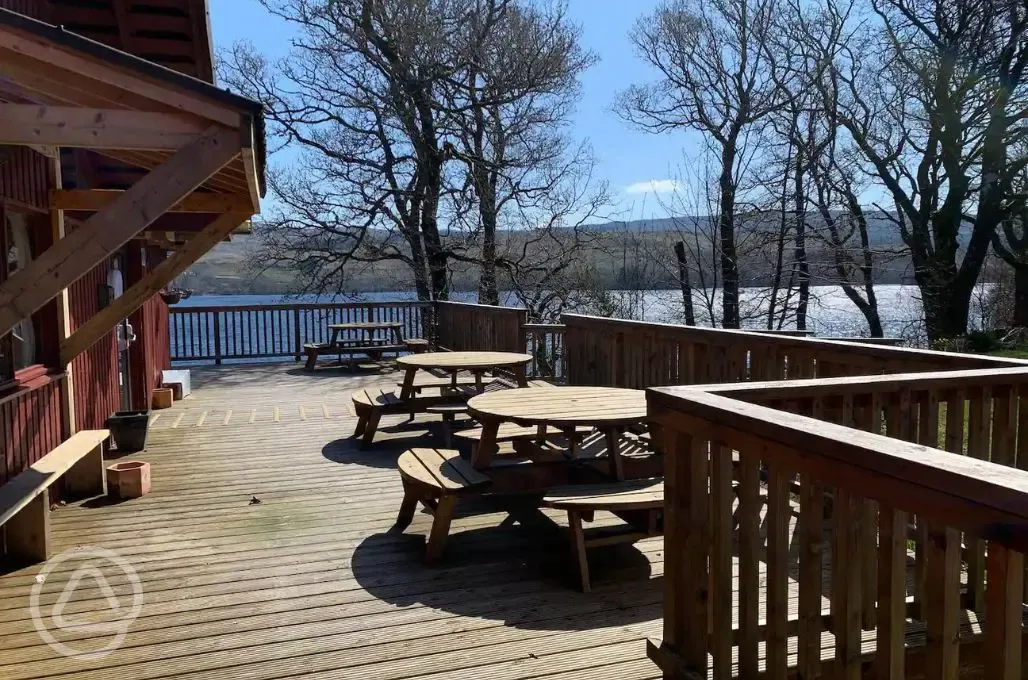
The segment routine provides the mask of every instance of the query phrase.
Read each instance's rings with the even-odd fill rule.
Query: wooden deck
[[[193,371],[194,395],[153,416],[148,450],[133,457],[152,464],[153,490],[147,497],[114,505],[99,500],[56,509],[52,529],[57,552],[88,545],[114,550],[127,559],[141,577],[143,610],[116,651],[100,660],[65,659],[40,640],[28,609],[39,566],[0,575],[0,676],[6,680],[64,677],[78,680],[338,678],[384,679],[635,679],[660,677],[658,669],[645,656],[644,638],[661,634],[662,540],[596,550],[591,557],[594,591],[586,596],[568,587],[574,576],[566,560],[567,538],[531,511],[513,520],[494,503],[481,502],[459,507],[443,564],[435,569],[422,566],[423,540],[431,519],[421,512],[404,535],[389,534],[402,494],[395,458],[409,443],[427,443],[424,422],[406,423],[403,416],[382,418],[382,443],[360,452],[349,438],[355,422],[348,393],[364,385],[394,386],[400,374],[320,370],[312,375],[293,363],[286,365],[229,366]],[[87,576],[59,612],[68,620],[102,620],[110,610],[108,594]],[[41,586],[40,605],[44,615],[54,610],[76,564],[70,560],[52,571]],[[102,648],[113,636],[81,629],[55,632],[55,637],[81,651]],[[104,571],[115,594],[126,607],[132,591],[126,576]]]

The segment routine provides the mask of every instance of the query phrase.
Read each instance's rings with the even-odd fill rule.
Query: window
[[[0,232],[0,251],[4,254],[0,260],[0,281],[4,281],[16,272],[26,267],[32,258],[32,248],[28,222],[24,215],[4,209],[2,213],[3,228]],[[38,363],[38,347],[36,330],[32,317],[22,320],[6,335],[0,341],[0,381],[14,380],[16,372]]]

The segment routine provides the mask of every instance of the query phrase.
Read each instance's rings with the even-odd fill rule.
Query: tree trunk
[[[1028,265],[1023,264],[1015,267],[1014,278],[1014,311],[1012,321],[1015,327],[1028,328]]]
[[[806,199],[803,178],[804,173],[802,148],[798,147],[795,160],[794,189],[795,229],[794,254],[795,265],[797,269],[798,297],[796,312],[796,324],[797,330],[803,331],[807,330],[807,316],[809,301],[810,276],[805,245],[806,226],[805,221],[805,213]]]
[[[680,241],[675,243],[674,248],[678,265],[679,281],[683,299],[683,307],[685,319],[685,324],[689,326],[695,326],[695,318],[693,302],[692,291],[684,242]]]
[[[496,233],[497,219],[495,186],[486,175],[483,169],[475,172],[480,175],[476,181],[478,187],[479,209],[483,238],[481,258],[481,270],[479,286],[479,303],[496,306],[500,305],[496,272]]]
[[[735,240],[734,222],[735,212],[735,184],[733,175],[736,152],[737,135],[732,135],[723,146],[719,182],[719,224],[720,258],[723,285],[722,294],[723,303],[722,316],[722,327],[736,329],[740,327],[739,294],[739,278]]]
[[[426,163],[425,196],[422,206],[421,227],[424,239],[429,278],[433,300],[449,300],[449,286],[447,266],[448,256],[443,247],[438,228],[438,210],[439,198],[442,187],[442,156],[435,153],[432,162]]]
[[[967,334],[968,319],[973,288],[951,279],[947,281],[943,275],[930,273],[920,273],[918,279],[922,296],[928,340],[933,343],[943,339],[960,337]]]

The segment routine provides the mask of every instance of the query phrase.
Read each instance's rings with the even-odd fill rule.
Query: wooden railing
[[[430,304],[415,302],[376,302],[372,303],[307,304],[282,304],[253,306],[173,307],[170,311],[171,357],[173,361],[214,361],[287,357],[300,358],[305,343],[326,342],[331,334],[328,324],[370,321],[396,322],[401,324],[404,338],[427,337],[429,333]]]
[[[526,346],[524,326],[527,322],[527,311],[523,309],[454,302],[436,302],[435,306],[436,320],[436,344],[441,348],[456,351],[476,351],[483,350],[517,352],[524,352]]]
[[[961,354],[803,337],[793,337],[747,331],[715,329],[574,315],[564,315],[566,376],[568,384],[644,388],[653,386],[739,382],[749,380],[772,380],[942,370],[1028,366],[1028,362],[977,355]]]
[[[555,324],[528,323],[523,326],[527,347],[527,352],[534,358],[529,366],[529,375],[557,382],[565,382],[564,324]]]
[[[985,678],[1020,678],[1025,571],[1022,553],[1028,548],[1028,471],[1028,408],[1028,368],[1016,368],[720,386],[658,388],[649,392],[650,415],[661,429],[666,459],[665,549],[665,628],[663,645],[651,645],[651,655],[671,678],[707,677],[708,653],[713,661],[713,677],[804,677],[861,677],[869,665],[879,678],[955,678],[962,666],[983,666]],[[832,632],[833,660],[822,662],[823,632]],[[766,671],[758,672],[760,649],[766,657]]]

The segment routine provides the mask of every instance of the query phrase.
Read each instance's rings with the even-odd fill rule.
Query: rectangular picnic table
[[[347,354],[353,359],[358,355],[366,355],[371,361],[379,361],[384,353],[389,352],[399,353],[405,349],[402,333],[402,324],[398,322],[351,322],[331,324],[327,327],[333,332],[328,343],[313,343],[303,346],[307,357],[306,370],[313,370],[318,356],[325,354],[337,354],[341,362],[343,354]]]

